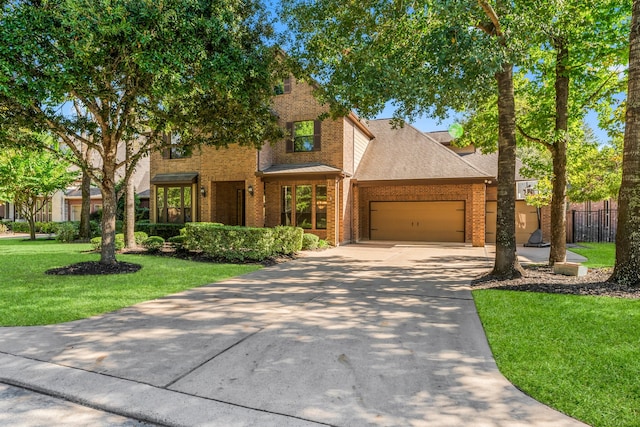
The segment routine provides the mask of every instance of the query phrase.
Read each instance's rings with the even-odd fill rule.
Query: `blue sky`
[[[427,117],[423,117],[413,122],[410,122],[413,126],[422,131],[427,132],[444,130],[448,130],[450,125],[457,122],[455,115],[453,115],[448,118],[443,120],[434,119]],[[609,143],[609,138],[605,131],[599,128],[597,122],[597,117],[595,112],[591,112],[586,116],[586,121],[593,130],[601,145]],[[393,107],[387,107],[383,112],[376,117],[380,119],[391,118],[393,115]]]

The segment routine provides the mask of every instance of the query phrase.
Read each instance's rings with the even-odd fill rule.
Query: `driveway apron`
[[[482,247],[379,243],[347,246],[306,254],[300,259],[93,318],[58,325],[0,329],[0,382],[22,386],[111,412],[158,424],[229,426],[233,425],[288,426],[321,425],[350,426],[573,426],[584,425],[523,395],[498,372],[480,323],[467,283],[493,265]]]

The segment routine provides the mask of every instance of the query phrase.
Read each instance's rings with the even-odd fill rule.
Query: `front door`
[[[236,224],[244,226],[245,224],[245,189],[237,189],[236,196]]]

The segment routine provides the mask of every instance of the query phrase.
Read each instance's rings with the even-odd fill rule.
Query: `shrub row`
[[[270,257],[285,254],[291,254],[301,250],[304,231],[300,228],[281,226],[273,228],[263,228],[232,226],[226,226],[215,223],[186,223],[185,228],[183,245],[190,250],[200,250],[212,257],[228,261],[262,261]]]
[[[79,235],[79,221],[69,221],[65,222],[35,222],[35,230],[37,233],[58,234],[62,228],[67,235],[62,241],[73,241],[78,239]],[[145,232],[148,235],[155,235],[160,236],[167,240],[170,237],[179,235],[180,229],[184,227],[184,224],[162,223],[150,223],[147,221],[140,221],[135,224],[135,231]],[[2,223],[10,230],[16,233],[29,233],[29,223],[20,221],[16,222],[3,220]],[[101,236],[101,225],[99,221],[94,220],[90,221],[92,237],[96,237]],[[123,233],[123,221],[118,220],[116,223],[116,233]],[[71,233],[72,227],[75,231],[75,235],[71,237],[67,237]]]
[[[137,222],[135,226],[135,231],[141,231],[146,233],[150,236],[159,236],[166,240],[174,236],[178,236],[180,234],[180,230],[184,227],[184,224],[164,223]]]

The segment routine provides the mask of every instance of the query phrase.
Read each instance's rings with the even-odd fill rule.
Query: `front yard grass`
[[[52,324],[85,318],[119,309],[127,306],[260,269],[260,265],[252,264],[244,265],[204,263],[171,258],[141,255],[118,255],[118,260],[142,265],[142,269],[136,273],[126,274],[87,276],[68,276],[46,275],[45,270],[85,261],[99,261],[99,254],[85,252],[91,249],[89,244],[64,244],[49,240],[26,241],[19,239],[0,239],[0,326],[23,326]]]
[[[579,243],[579,247],[571,247],[569,250],[585,257],[589,260],[581,264],[591,268],[613,267],[615,262],[615,243]]]
[[[634,427],[639,425],[640,415],[640,353],[640,300],[510,291],[488,289],[473,291],[474,299],[495,358],[502,373],[516,386],[537,400],[595,427]],[[590,259],[584,264],[593,267],[613,267],[615,255],[615,244],[580,244],[586,248],[570,249]]]

